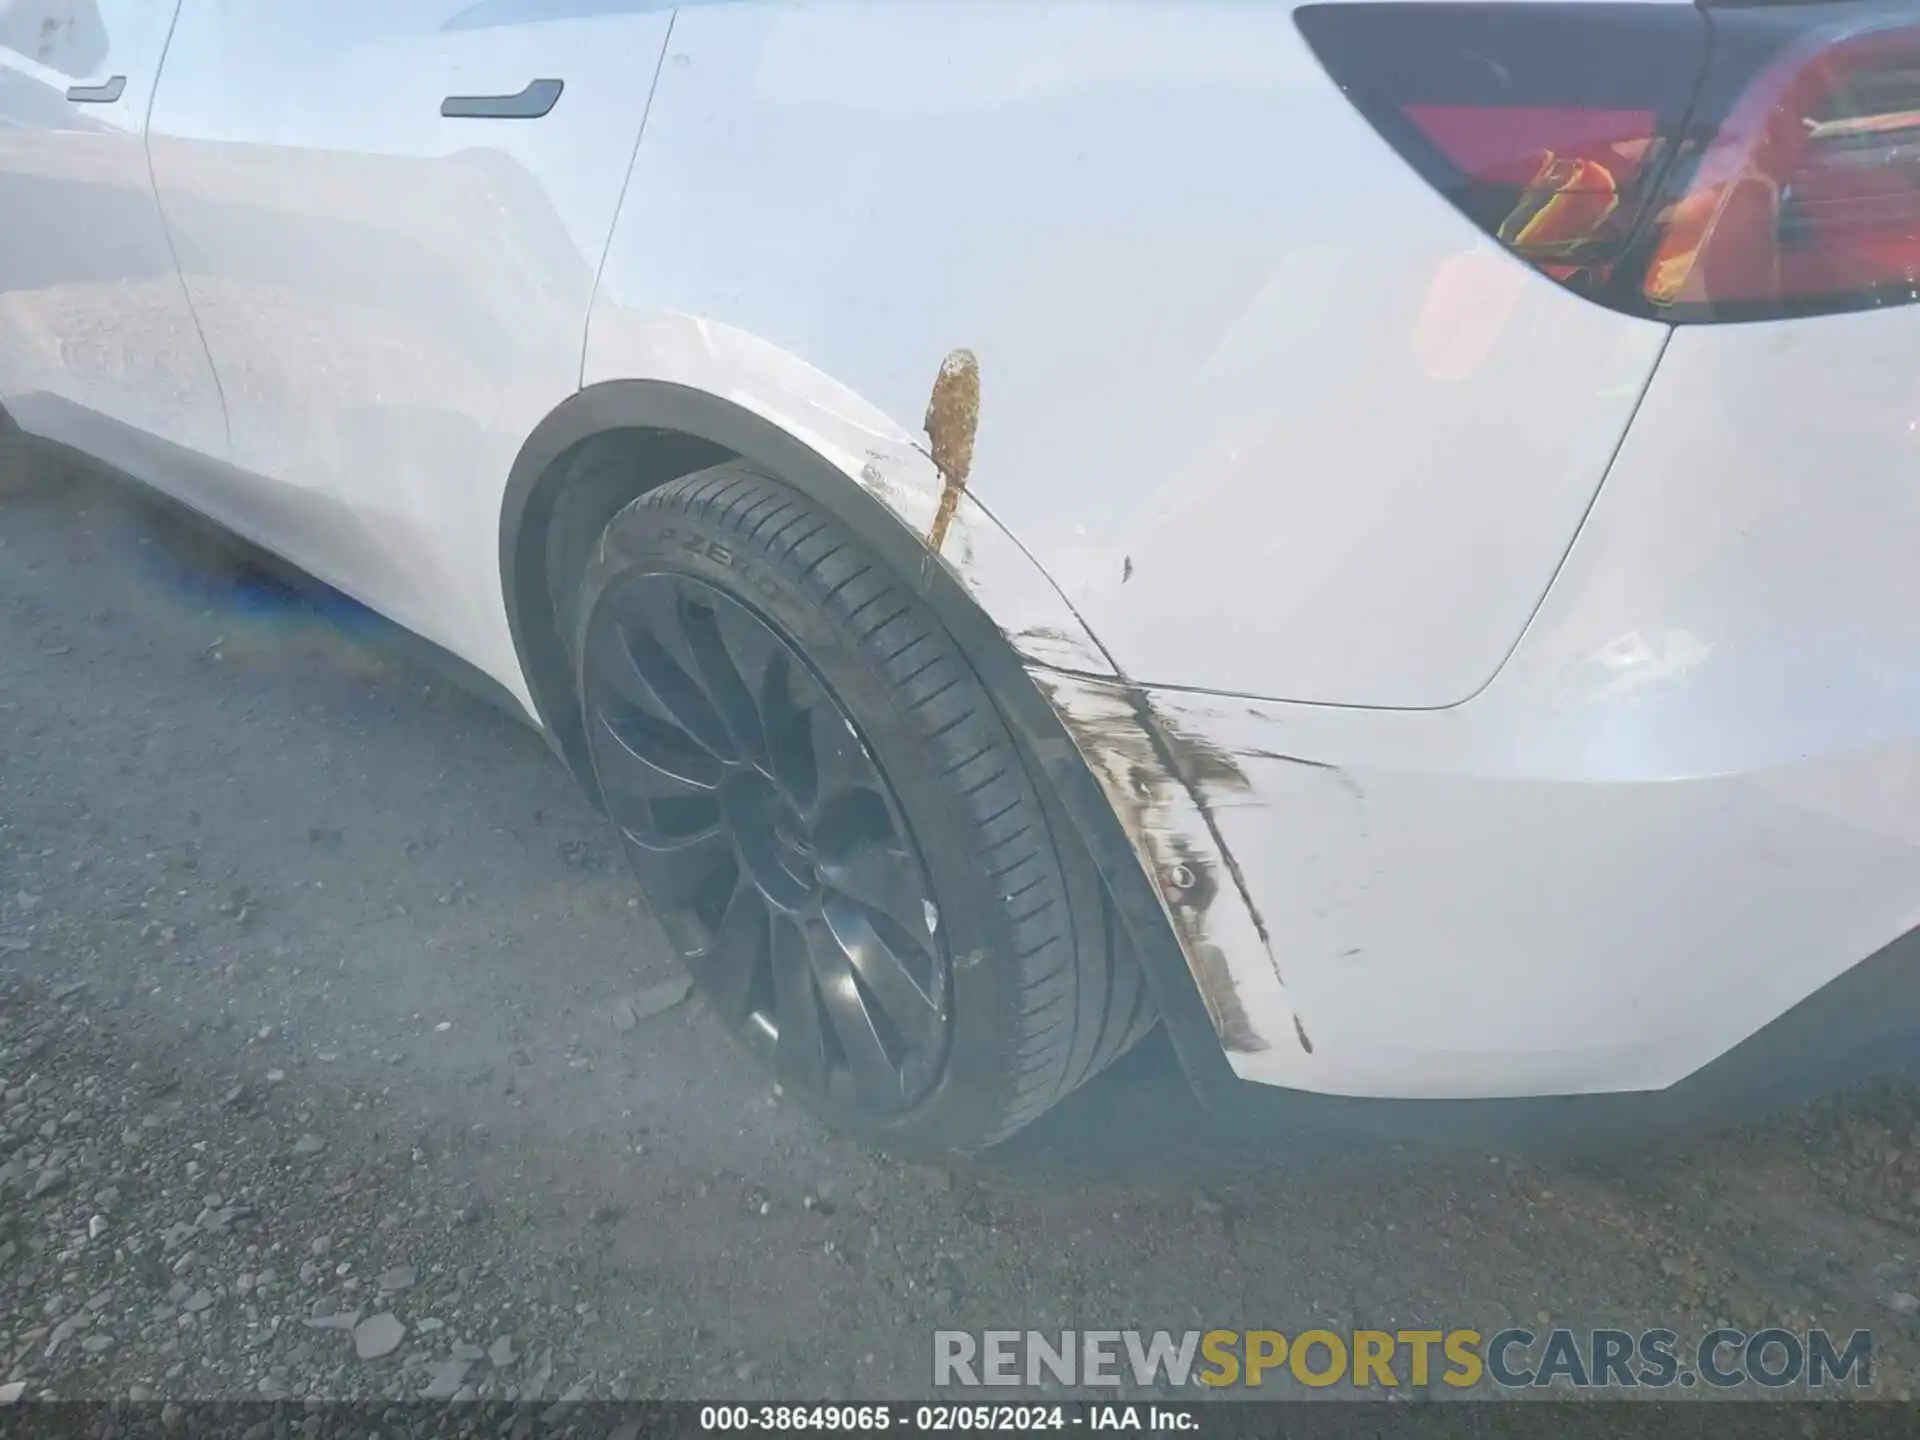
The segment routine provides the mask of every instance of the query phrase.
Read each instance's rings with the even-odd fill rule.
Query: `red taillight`
[[[1644,279],[1644,293],[1658,307],[1816,307],[1828,302],[1911,300],[1920,271],[1920,31],[1893,28],[1831,41],[1817,34],[1791,46],[1749,84],[1703,149],[1668,210]]]
[[[1907,302],[1920,297],[1920,16],[1911,0],[1701,10],[1644,4],[1372,4],[1308,6],[1297,12],[1302,31],[1335,80],[1391,143],[1483,229],[1550,276],[1614,308],[1681,321],[1742,319]]]
[[[1657,115],[1647,109],[1579,109],[1562,107],[1411,104],[1402,112],[1437,150],[1477,184],[1513,191],[1513,205],[1496,229],[1496,236],[1518,253],[1547,267],[1577,265],[1600,241],[1618,242],[1618,233],[1632,212],[1623,208],[1639,187],[1646,162],[1658,142]]]

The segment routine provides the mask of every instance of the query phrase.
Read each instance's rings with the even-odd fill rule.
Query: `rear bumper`
[[[1334,1130],[1434,1146],[1480,1145],[1581,1149],[1622,1144],[1745,1122],[1879,1078],[1920,1076],[1920,936],[1917,929],[1860,962],[1729,1050],[1671,1086],[1652,1090],[1471,1099],[1357,1098],[1277,1088],[1238,1080],[1225,1064],[1188,1069],[1209,1108],[1226,1118],[1303,1128]]]
[[[1791,1014],[1795,1053],[1844,1073],[1864,1036],[1916,1012],[1910,996],[1835,984],[1869,957],[1894,970],[1920,917],[1920,439],[1920,311],[1900,310],[1806,322],[1678,330],[1594,508],[1526,635],[1494,682],[1468,703],[1442,711],[1363,711],[1161,691],[1131,697],[1194,756],[1188,788],[1247,915],[1200,964],[1191,927],[1182,935],[1193,967],[1238,1078],[1331,1096],[1445,1100],[1676,1092]]]

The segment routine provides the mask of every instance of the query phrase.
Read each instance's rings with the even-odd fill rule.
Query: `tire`
[[[0,409],[0,496],[12,492],[24,492],[30,484],[32,460],[26,440],[4,409]]]
[[[1090,862],[1029,769],[988,693],[934,613],[834,516],[789,486],[735,461],[661,485],[612,519],[581,577],[573,660],[598,788],[655,914],[718,1015],[802,1101],[833,1124],[889,1149],[965,1153],[996,1143],[1032,1121],[1147,1034],[1157,1018]]]

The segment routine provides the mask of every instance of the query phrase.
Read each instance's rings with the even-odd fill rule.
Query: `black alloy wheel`
[[[865,1139],[919,1153],[979,1150],[1024,1126],[1148,1033],[1156,1016],[1090,860],[1033,775],[987,691],[934,612],[832,513],[773,477],[735,461],[664,483],[617,513],[590,550],[570,624],[580,704],[598,795],[619,831],[651,909],[717,1015],[809,1108]]]
[[[788,639],[757,611],[701,580],[669,573],[631,575],[605,597],[588,637],[586,698],[591,747],[604,798],[659,915],[710,1003],[725,1022],[770,1059],[785,1082],[876,1118],[896,1114],[924,1096],[937,1078],[949,1039],[949,965],[938,936],[939,913],[901,807],[854,724]]]

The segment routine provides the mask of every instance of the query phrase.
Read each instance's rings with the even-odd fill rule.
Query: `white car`
[[[0,0],[0,403],[20,431],[136,477],[345,591],[465,662],[535,726],[618,824],[652,909],[726,1025],[826,1116],[880,1142],[973,1150],[1028,1123],[1163,1021],[1202,1091],[1404,1101],[1434,1126],[1481,1103],[1639,1094],[1675,1104],[1724,1075],[1771,1083],[1783,1054],[1855,1049],[1907,1018],[1920,913],[1920,39],[1913,3],[1351,3],[777,0]]]

